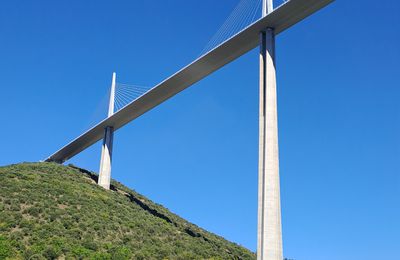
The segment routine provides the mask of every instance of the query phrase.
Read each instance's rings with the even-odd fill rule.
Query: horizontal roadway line
[[[133,120],[185,89],[217,70],[258,46],[260,32],[268,28],[274,28],[276,35],[280,33],[327,5],[335,0],[292,0],[277,8],[271,13],[246,28],[196,60],[173,75],[154,87],[139,98],[130,103],[110,117],[104,120],[62,148],[46,159],[46,161],[53,161],[62,163],[79,153],[103,138],[105,127],[112,126],[116,130]]]

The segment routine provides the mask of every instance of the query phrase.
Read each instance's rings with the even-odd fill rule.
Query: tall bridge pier
[[[259,102],[259,171],[258,194],[258,232],[257,255],[257,260],[283,260],[283,255],[282,243],[281,220],[279,167],[278,131],[277,110],[276,74],[275,63],[275,32],[273,28],[267,28],[260,33],[260,79]],[[273,0],[263,0],[263,18],[273,11]]]
[[[102,187],[108,190],[110,189],[111,172],[112,154],[113,144],[114,128],[111,126],[106,126],[104,131],[104,135],[102,148],[100,166],[98,184]],[[114,72],[112,76],[112,81],[109,100],[109,104],[108,117],[111,117],[114,113],[115,94],[116,82],[116,73]]]

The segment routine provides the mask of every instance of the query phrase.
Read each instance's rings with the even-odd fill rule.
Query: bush
[[[14,255],[14,251],[11,245],[11,244],[5,237],[1,236],[0,237],[0,259],[5,259]]]
[[[61,255],[61,250],[58,248],[56,248],[52,246],[48,246],[44,251],[42,255],[48,259],[55,259]]]

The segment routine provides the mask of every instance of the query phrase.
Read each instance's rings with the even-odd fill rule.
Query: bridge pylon
[[[259,171],[258,194],[258,232],[257,255],[257,260],[283,260],[281,221],[280,188],[279,163],[278,132],[277,98],[276,81],[275,52],[275,32],[274,28],[267,28],[260,33],[260,89],[259,93],[260,97],[259,110]],[[273,0],[263,0],[263,18],[273,11]]]
[[[114,132],[114,128],[111,126],[107,126],[104,131],[104,135],[101,155],[100,168],[99,172],[98,185],[108,190],[110,189],[111,172],[112,158],[113,140]],[[112,76],[112,81],[110,94],[109,103],[108,117],[111,117],[114,113],[115,92],[116,84],[116,73],[114,72]]]

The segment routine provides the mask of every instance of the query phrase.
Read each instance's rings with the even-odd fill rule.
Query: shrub
[[[0,237],[0,259],[5,259],[14,255],[14,251],[11,245],[11,244],[5,237],[1,236]]]

